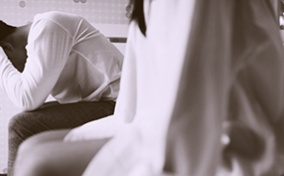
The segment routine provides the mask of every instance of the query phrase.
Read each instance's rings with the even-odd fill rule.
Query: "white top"
[[[165,145],[168,126],[171,120],[171,114],[174,107],[178,84],[181,81],[180,76],[181,69],[185,61],[184,54],[186,50],[186,46],[189,33],[193,10],[194,1],[183,0],[179,1],[170,1],[158,0],[152,1],[144,0],[144,8],[147,27],[147,37],[144,37],[136,24],[132,22],[129,27],[129,31],[122,74],[120,91],[118,97],[114,115],[88,123],[80,127],[73,130],[66,136],[65,141],[71,141],[95,139],[113,137],[99,152],[93,159],[83,176],[102,175],[114,176],[119,175],[131,176],[134,175],[144,176],[157,175],[161,172],[164,162]]]
[[[204,176],[211,175],[219,176],[272,175],[283,175],[284,171],[283,139],[284,89],[284,71],[283,48],[280,37],[278,24],[275,17],[277,0],[261,1],[195,1],[181,0],[177,1],[167,0],[144,0],[144,11],[147,27],[147,38],[142,35],[136,24],[130,24],[120,89],[114,115],[88,123],[71,131],[66,137],[65,141],[85,140],[112,137],[94,157],[85,171],[83,176],[104,175],[112,176],[121,175],[126,176],[165,175],[163,167],[166,162],[168,171],[172,171],[172,175]],[[229,142],[221,143],[221,137],[228,137]],[[223,150],[227,146],[231,150]]]
[[[32,110],[42,105],[50,93],[59,103],[68,103],[82,101],[116,100],[118,94],[123,56],[114,45],[113,45],[96,29],[84,19],[79,16],[57,12],[49,12],[36,15],[30,29],[28,39],[28,43],[26,47],[28,56],[25,68],[22,73],[18,72],[7,58],[2,49],[0,49],[1,54],[0,61],[0,70],[1,80],[0,85],[14,103],[21,108],[25,110]]]

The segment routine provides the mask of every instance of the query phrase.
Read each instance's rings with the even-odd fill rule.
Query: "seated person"
[[[231,175],[246,176],[278,176],[284,174],[283,159],[283,124],[284,100],[283,96],[284,84],[284,71],[283,49],[276,17],[276,5],[279,0],[230,0],[211,1],[205,0],[149,1],[136,0],[141,9],[133,12],[134,19],[130,26],[120,90],[114,115],[88,123],[71,131],[55,131],[42,133],[27,140],[21,145],[15,167],[15,176],[43,176],[47,175],[90,176],[115,176],[134,175],[149,176],[156,175],[209,176]]]
[[[23,122],[19,119],[12,119],[10,125],[10,132],[13,137],[9,142],[9,173],[12,167],[18,145],[25,139],[35,133],[52,129],[66,128],[66,122],[69,128],[77,126],[92,120],[112,114],[119,89],[123,56],[117,48],[102,34],[83,18],[76,15],[59,12],[49,12],[36,15],[32,23],[22,26],[17,27],[11,26],[1,21],[0,26],[0,86],[14,104],[25,111],[32,111],[37,109],[43,105],[50,94],[61,104],[67,104],[81,102],[94,102],[93,107],[99,113],[88,115],[83,107],[76,113],[82,116],[72,119],[72,114],[75,110],[69,112],[69,117],[59,115],[55,113],[52,117],[46,118],[43,114],[40,118],[32,119],[25,118],[25,120],[31,122]]]

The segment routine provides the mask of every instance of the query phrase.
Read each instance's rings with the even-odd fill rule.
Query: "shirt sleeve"
[[[33,110],[42,105],[53,88],[57,81],[64,67],[71,49],[73,42],[72,36],[58,24],[48,19],[42,19],[34,23],[31,28],[29,34],[28,45],[26,46],[28,58],[22,73],[18,72],[7,58],[2,48],[0,51],[0,72],[1,80],[0,85],[4,91],[15,105],[24,110]]]

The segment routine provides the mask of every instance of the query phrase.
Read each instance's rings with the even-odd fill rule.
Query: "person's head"
[[[9,59],[11,61],[15,68],[21,72],[23,71],[25,63],[26,63],[27,56],[25,47],[27,43],[27,35],[26,30],[17,27],[11,26],[7,24],[2,21],[0,21],[0,46],[2,47]]]
[[[130,1],[129,5],[131,10],[132,10],[130,13],[130,19],[131,21],[135,21],[138,25],[140,30],[145,37],[146,35],[146,28],[147,28],[146,26],[144,14],[144,10],[143,5],[144,1],[142,0],[130,0]]]

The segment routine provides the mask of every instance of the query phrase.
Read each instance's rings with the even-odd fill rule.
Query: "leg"
[[[12,170],[17,151],[19,146],[23,141],[29,137],[44,131],[62,129],[68,129],[76,127],[90,121],[98,119],[112,114],[114,110],[115,103],[111,101],[102,101],[100,102],[84,102],[68,104],[60,104],[56,102],[48,103],[44,105],[39,109],[35,111],[29,112],[24,112],[19,114],[15,116],[10,120],[9,129],[9,152],[8,171],[8,175],[11,176],[13,175]]]
[[[85,141],[65,143],[62,140],[69,130],[61,130],[57,131],[46,132],[36,135],[26,140],[20,147],[18,155],[16,161],[14,174],[17,176],[45,176],[53,175],[51,176],[67,175],[69,176],[82,175],[82,174],[90,161],[97,152],[109,139]]]

